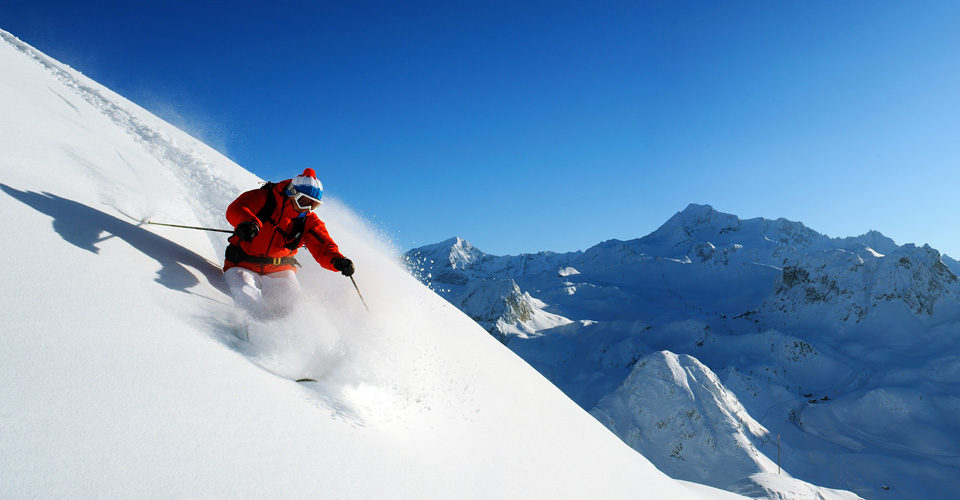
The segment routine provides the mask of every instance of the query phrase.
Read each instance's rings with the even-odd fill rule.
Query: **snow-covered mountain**
[[[255,322],[237,312],[222,286],[219,264],[226,243],[224,234],[146,225],[145,220],[224,228],[223,210],[238,193],[256,187],[259,179],[210,148],[80,74],[0,30],[0,206],[6,223],[0,245],[7,262],[0,270],[0,380],[0,498],[200,498],[581,499],[585,498],[732,499],[739,495],[667,477],[471,320],[406,273],[389,247],[342,203],[331,199],[320,211],[335,239],[357,265],[356,280],[371,310],[366,312],[348,279],[307,264],[299,274],[304,291],[300,307],[286,318]],[[563,320],[540,312],[547,306],[523,292],[490,316],[517,310],[531,333]],[[751,482],[758,497],[805,487],[786,476],[759,476]],[[290,378],[312,376],[321,382],[303,386]]]
[[[857,237],[830,238],[794,220],[742,219],[704,205],[690,205],[649,235],[630,241],[608,240],[582,252],[491,256],[460,238],[406,252],[406,262],[421,280],[472,317],[483,317],[481,324],[623,439],[670,475],[746,493],[757,491],[758,483],[732,485],[746,471],[771,472],[780,453],[784,470],[814,484],[851,491],[866,498],[951,498],[960,488],[960,330],[960,285],[957,262],[927,246],[899,245],[875,230]],[[525,309],[553,317],[543,328],[532,328],[513,313],[491,318],[491,304],[502,299],[491,292],[489,302],[462,299],[466,291],[508,280],[516,285],[510,295],[528,297]]]

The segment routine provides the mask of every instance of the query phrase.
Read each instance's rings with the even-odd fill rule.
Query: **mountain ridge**
[[[930,459],[925,449],[936,449],[940,455],[960,456],[960,441],[942,438],[960,430],[944,413],[960,395],[952,377],[942,375],[959,369],[960,286],[956,262],[927,245],[898,244],[875,229],[853,237],[830,237],[788,219],[742,218],[717,211],[709,205],[690,204],[648,235],[630,240],[609,239],[580,252],[489,256],[471,245],[475,261],[463,269],[445,269],[419,248],[402,256],[414,274],[432,276],[423,282],[468,314],[482,304],[457,302],[462,289],[482,287],[505,278],[516,284],[516,293],[530,296],[530,309],[554,315],[558,322],[541,329],[509,322],[513,317],[485,318],[484,327],[595,416],[666,471],[675,466],[668,446],[640,446],[635,434],[651,423],[623,410],[610,422],[600,404],[637,408],[624,402],[636,395],[626,382],[638,363],[661,351],[690,356],[703,364],[761,425],[785,437],[783,447],[815,459],[786,468],[802,480],[852,491],[866,498],[921,498],[932,491],[915,477],[939,482],[944,491],[960,485],[950,460]],[[912,409],[924,423],[935,422],[943,431],[926,441],[902,435],[892,426],[871,426],[866,416],[887,414],[895,408]],[[700,438],[685,443],[685,456],[708,457]],[[763,472],[763,461],[748,453],[731,462]],[[708,424],[686,421],[685,432],[705,435],[715,432]],[[893,435],[867,431],[852,441],[844,428],[880,428]],[[874,411],[830,413],[829,408],[866,407]],[[856,453],[861,449],[882,450],[872,459]],[[895,388],[905,380],[917,386],[905,393]],[[654,422],[677,421],[674,415],[660,414]],[[430,249],[442,255],[443,246]]]

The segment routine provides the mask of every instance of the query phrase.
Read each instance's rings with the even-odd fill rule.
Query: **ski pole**
[[[365,308],[368,312],[370,311],[359,289],[355,280],[352,275],[350,277],[351,281],[357,292],[359,297]]]
[[[231,233],[235,232],[232,230],[221,229],[213,228],[209,228],[190,226],[171,224],[159,223],[151,221],[147,221],[147,224],[158,225],[172,227],[198,230],[218,232]]]

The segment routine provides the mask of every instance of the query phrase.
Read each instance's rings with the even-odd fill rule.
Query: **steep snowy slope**
[[[776,438],[749,416],[735,396],[724,388],[714,373],[691,356],[660,351],[638,360],[630,374],[617,390],[600,400],[592,412],[598,419],[606,422],[635,449],[653,454],[659,449],[668,449],[674,459],[664,471],[675,477],[704,479],[727,488],[740,479],[758,472],[777,472],[776,463],[758,452],[758,448],[775,455]],[[705,420],[705,427],[713,432],[706,433],[688,424]],[[649,411],[648,407],[656,407],[658,411]],[[746,458],[739,454],[755,455]],[[672,416],[663,420],[663,414]],[[698,439],[694,446],[689,442]]]
[[[216,152],[0,30],[0,206],[6,223],[0,247],[8,262],[0,271],[3,323],[0,352],[0,498],[46,498],[734,498],[728,493],[668,479],[468,318],[405,273],[383,247],[341,203],[327,202],[321,214],[342,249],[358,263],[356,278],[372,311],[367,314],[348,280],[310,265],[300,273],[305,292],[300,309],[284,319],[247,325],[222,290],[218,265],[225,242],[222,234],[143,225],[145,219],[223,228],[222,211],[234,195],[256,186],[257,179]],[[289,379],[304,375],[319,378],[318,384],[302,385]]]
[[[643,403],[685,393],[688,383],[677,377],[663,377],[662,385],[631,384],[639,364],[660,351],[689,355],[717,377],[721,388],[736,396],[739,405],[769,433],[781,436],[785,471],[816,484],[853,491],[866,498],[943,498],[960,489],[960,429],[955,416],[960,392],[955,376],[960,352],[960,281],[955,273],[956,263],[928,246],[898,245],[875,230],[857,237],[831,238],[789,220],[741,219],[703,205],[690,205],[648,236],[628,241],[609,240],[580,253],[492,257],[472,247],[472,259],[456,269],[444,265],[451,247],[433,246],[407,252],[407,261],[432,279],[429,284],[459,307],[457,292],[478,283],[509,278],[545,312],[568,319],[570,323],[514,336],[494,325],[493,333],[587,410],[599,404],[595,416],[665,471],[684,478],[697,469],[673,452],[681,439],[665,429],[682,429],[690,438],[682,441],[684,458],[714,456],[712,435],[741,432],[718,419],[685,417],[669,405]],[[723,463],[732,471],[767,470],[773,457],[767,441],[753,440]],[[716,468],[705,465],[697,478],[714,486],[728,487],[734,472],[715,478]],[[486,263],[544,261],[527,272]],[[677,404],[704,416],[700,400]],[[719,398],[710,412],[732,412]],[[459,289],[446,285],[447,276],[457,277]]]
[[[633,448],[655,457],[668,450],[671,460],[660,467],[671,476],[720,485],[724,488],[750,496],[781,498],[858,499],[853,493],[816,487],[790,477],[769,456],[777,456],[777,438],[751,417],[731,392],[726,390],[712,371],[692,357],[661,351],[644,357],[635,364],[631,373],[615,392],[602,399],[591,412]]]

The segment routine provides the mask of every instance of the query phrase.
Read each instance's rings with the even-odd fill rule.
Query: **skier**
[[[328,270],[341,272],[345,276],[351,276],[355,270],[354,264],[342,254],[328,233],[325,225],[314,212],[321,204],[322,186],[313,169],[307,168],[300,176],[274,184],[269,182],[261,188],[242,193],[227,209],[226,218],[235,228],[226,251],[224,267],[225,281],[236,304],[258,317],[279,316],[289,312],[294,306],[301,289],[295,273],[300,265],[295,258],[298,247],[306,247],[318,263]]]

